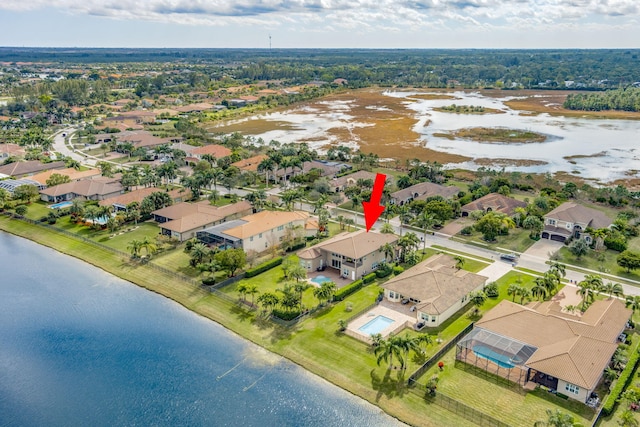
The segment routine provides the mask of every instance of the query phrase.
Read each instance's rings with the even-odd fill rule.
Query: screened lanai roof
[[[478,353],[486,353],[486,350],[497,353],[508,358],[510,363],[517,365],[523,365],[536,352],[537,348],[533,346],[476,326],[472,331],[463,338],[457,345],[462,348],[474,350]]]
[[[4,189],[10,193],[14,194],[13,193],[16,188],[22,185],[32,185],[36,186],[40,191],[46,186],[44,186],[38,182],[28,179],[7,179],[0,181],[0,188]]]

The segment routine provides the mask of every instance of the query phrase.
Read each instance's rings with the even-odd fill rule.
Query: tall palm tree
[[[141,243],[143,248],[145,249],[147,257],[149,257],[157,251],[157,246],[155,242],[149,237],[145,236]]]
[[[565,265],[557,262],[552,262],[548,271],[552,273],[557,276],[559,280],[560,280],[566,276],[566,270]]]
[[[414,221],[414,225],[419,228],[423,229],[423,253],[426,248],[426,241],[427,229],[433,226],[436,220],[434,215],[424,210]]]
[[[464,257],[460,256],[455,256],[454,258],[455,262],[455,266],[458,271],[461,270],[464,265],[466,261],[466,260]]]
[[[246,294],[251,295],[251,305],[254,306],[255,295],[259,293],[259,291],[256,284],[248,284],[246,290]]]
[[[582,299],[582,311],[584,311],[586,307],[587,302],[591,302],[594,298],[596,291],[593,286],[592,283],[587,280],[584,280],[578,283],[578,290],[575,292],[580,295]]]
[[[608,282],[607,284],[603,284],[599,290],[600,292],[605,293],[609,295],[610,300],[613,296],[620,297],[624,296],[624,290],[621,284],[617,283]]]
[[[532,295],[536,298],[540,298],[540,300],[546,298],[547,294],[547,288],[545,287],[545,283],[546,283],[543,277],[536,277],[534,286],[532,287],[531,291]]]
[[[640,296],[636,295],[634,296],[627,296],[625,301],[626,307],[631,308],[634,313],[640,311]]]
[[[276,165],[275,161],[271,158],[267,157],[266,159],[262,160],[258,166],[257,171],[261,173],[265,172],[265,184],[269,186],[269,172],[273,171],[273,170],[276,166]]]
[[[242,301],[245,301],[246,299],[246,294],[248,289],[248,285],[245,283],[240,283],[237,287],[236,289],[240,295]]]
[[[140,240],[134,239],[129,242],[127,247],[131,253],[133,258],[137,258],[139,255],[140,250],[142,247],[142,243]]]
[[[280,300],[277,294],[270,292],[266,292],[257,297],[257,302],[263,306],[266,311],[274,307],[279,304]]]
[[[549,269],[549,271],[545,272],[542,278],[543,280],[543,285],[546,290],[548,295],[553,295],[560,284],[560,280],[557,274],[551,273]]]
[[[513,296],[512,297],[512,301],[515,302],[515,298],[519,293],[520,286],[518,284],[512,283],[514,284],[510,284],[507,289],[507,295]]]
[[[392,334],[388,338],[380,341],[378,346],[374,349],[374,353],[377,357],[378,367],[382,361],[390,363],[388,369],[391,369],[393,365],[393,357],[395,356],[403,367],[404,365],[404,357],[403,359],[404,352],[402,339]]]

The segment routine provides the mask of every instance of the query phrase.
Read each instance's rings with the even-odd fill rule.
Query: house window
[[[253,241],[254,239],[254,238],[252,235],[250,238],[251,243]]]
[[[437,317],[435,316],[431,316],[431,322],[436,322]]]
[[[423,313],[419,314],[421,315],[421,319],[425,321],[428,321],[429,319],[429,315]]]
[[[572,224],[571,223],[567,223],[566,226],[567,229],[571,229],[572,228]]]
[[[580,388],[579,387],[575,385],[570,383],[566,383],[565,386],[565,390],[571,393],[578,394],[579,394],[580,390]]]
[[[258,238],[262,238],[263,237],[261,232],[260,234],[259,232],[259,234]]]
[[[556,220],[554,219],[548,219],[548,224],[554,226],[556,225]]]
[[[284,228],[284,226],[282,225],[277,227],[277,231],[282,231]]]

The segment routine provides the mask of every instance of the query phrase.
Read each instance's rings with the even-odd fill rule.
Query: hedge
[[[215,277],[207,277],[203,279],[202,280],[202,284],[207,286],[211,286],[216,284],[216,280]]]
[[[394,275],[398,275],[402,273],[404,270],[404,268],[400,266],[395,266],[394,268],[393,266],[393,271]]]
[[[605,415],[610,415],[613,411],[618,400],[623,391],[624,391],[632,379],[640,358],[640,354],[637,346],[631,355],[625,367],[606,400],[603,406],[602,413]]]
[[[382,264],[375,272],[376,276],[379,278],[383,278],[389,276],[392,272],[392,267],[387,264]]]
[[[344,287],[340,289],[335,293],[334,297],[334,301],[342,301],[348,296],[362,288],[364,284],[362,280],[359,279]]]
[[[377,277],[375,272],[364,276],[363,279],[362,278],[364,284],[368,284],[374,281],[376,278]]]
[[[250,278],[269,270],[281,264],[283,260],[283,257],[278,257],[259,265],[252,269],[246,270],[244,278]]]
[[[289,311],[285,310],[277,309],[278,308],[272,310],[272,315],[280,319],[285,321],[289,321],[294,319],[300,316],[301,312],[298,310]]]
[[[305,247],[306,246],[306,242],[301,242],[286,249],[286,252],[292,252]]]

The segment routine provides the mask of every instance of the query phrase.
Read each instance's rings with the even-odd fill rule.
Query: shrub
[[[627,247],[627,242],[626,238],[623,234],[619,232],[613,231],[605,238],[604,243],[607,248],[620,252],[626,251]]]
[[[293,245],[285,250],[288,252],[292,252],[305,247],[306,246],[306,242],[303,241],[303,242]]]
[[[215,277],[207,277],[203,279],[202,280],[202,284],[208,286],[216,285],[215,284],[216,282]]]
[[[334,297],[334,301],[342,301],[348,296],[354,293],[363,287],[364,283],[362,280],[356,280],[350,284],[340,289],[335,293]]]
[[[398,275],[402,273],[404,270],[404,268],[400,266],[395,266],[394,268],[393,266],[393,271],[394,275]]]
[[[624,369],[612,389],[603,406],[602,411],[605,416],[610,414],[613,412],[615,405],[623,391],[624,391],[632,379],[640,358],[640,354],[637,347],[636,348],[631,355]]]
[[[289,321],[294,319],[298,317],[302,313],[298,310],[289,311],[276,308],[272,310],[272,315],[280,319],[285,321]]]
[[[488,284],[483,289],[486,296],[490,298],[496,298],[499,296],[499,292],[497,284],[494,282],[492,282]]]
[[[473,231],[473,227],[471,226],[465,226],[460,232],[461,235],[465,235],[466,236],[471,235]]]
[[[371,273],[369,274],[364,276],[363,279],[362,278],[364,284],[368,284],[372,282],[376,279],[377,276],[376,273]]]
[[[393,272],[392,268],[389,264],[383,263],[385,264],[381,264],[375,272],[376,276],[379,278],[383,278],[388,276]]]
[[[245,278],[250,278],[269,270],[281,264],[282,264],[283,259],[282,257],[278,257],[259,265],[252,269],[247,270],[245,273]]]

